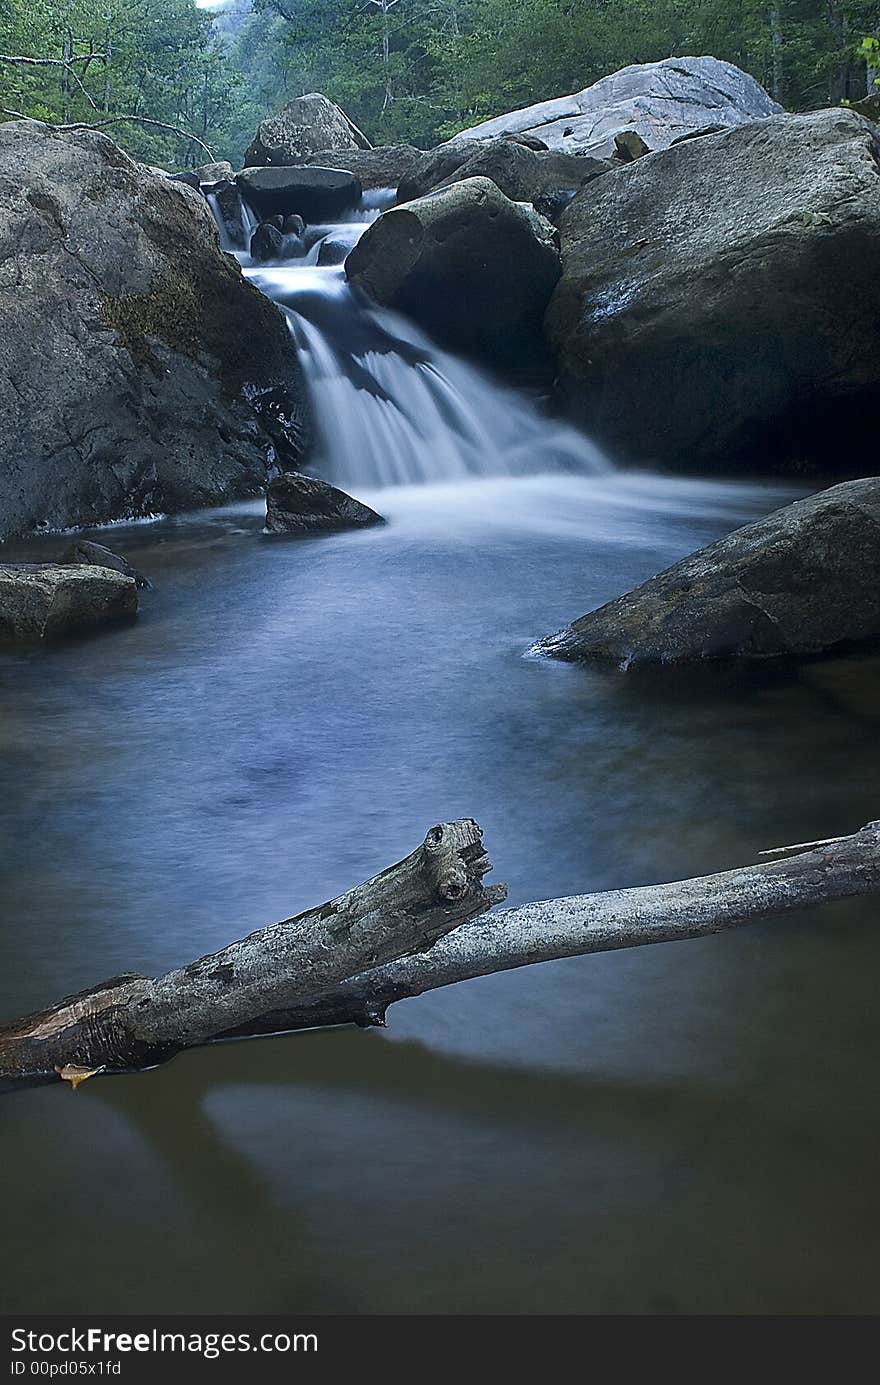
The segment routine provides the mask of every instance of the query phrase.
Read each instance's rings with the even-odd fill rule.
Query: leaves
[[[105,1071],[105,1065],[93,1068],[87,1068],[68,1063],[64,1067],[56,1069],[61,1080],[70,1083],[71,1088],[74,1092],[84,1082]]]

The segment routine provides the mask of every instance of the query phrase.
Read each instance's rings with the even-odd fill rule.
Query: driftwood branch
[[[401,862],[335,900],[254,933],[224,949],[156,978],[133,975],[118,976],[91,990],[63,1000],[59,1005],[0,1029],[0,1083],[30,1081],[94,1071],[128,1071],[155,1065],[182,1049],[207,1042],[220,1032],[255,1021],[264,1013],[323,994],[347,978],[405,954],[429,948],[441,935],[482,913],[505,896],[503,887],[483,888],[481,877],[491,869],[477,825],[469,819],[432,827],[421,846]]]
[[[392,1002],[479,976],[540,962],[648,944],[692,939],[847,897],[880,893],[880,822],[791,857],[683,881],[536,902],[474,921],[503,896],[503,887],[485,890],[479,881],[489,867],[477,825],[467,821],[433,828],[422,847],[403,862],[337,900],[252,935],[226,949],[159,978],[123,977],[0,1030],[0,1083],[10,1086],[98,1070],[119,1072],[154,1064],[191,1045],[336,1024],[381,1025]]]
[[[135,115],[117,115],[93,122],[79,122],[59,123],[41,120],[35,122],[62,133],[83,130],[101,130],[120,123],[130,123],[148,127],[155,127],[192,142],[204,151],[209,160],[213,161],[214,153],[205,142],[191,131],[153,118]],[[12,108],[0,107],[0,114],[12,119],[30,120],[34,118]]]

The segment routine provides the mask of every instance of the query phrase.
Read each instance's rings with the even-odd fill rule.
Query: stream
[[[850,831],[878,815],[880,658],[630,675],[527,657],[530,643],[701,545],[795,497],[788,486],[614,472],[592,446],[390,317],[350,303],[339,266],[285,265],[245,269],[291,311],[319,413],[324,473],[382,512],[387,527],[297,540],[263,536],[264,505],[253,502],[94,532],[153,579],[137,624],[33,652],[0,654],[0,1016],[12,1017],[123,970],[162,971],[343,890],[411,851],[434,821],[474,815],[512,902],[695,875],[753,860],[762,848]],[[879,1116],[863,1075],[880,1059],[876,906],[861,900],[694,942],[570,960],[480,979],[392,1007],[388,1031],[311,1033],[201,1049],[139,1076],[16,1093],[0,1101],[0,1159],[5,1183],[1,1312],[876,1313]],[[64,540],[45,537],[22,549],[51,557]]]

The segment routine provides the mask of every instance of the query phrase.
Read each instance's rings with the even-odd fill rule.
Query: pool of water
[[[848,831],[878,816],[880,659],[636,676],[524,657],[530,643],[712,538],[793,498],[781,488],[611,475],[490,480],[364,495],[392,521],[384,529],[297,541],[262,536],[262,508],[252,504],[99,533],[154,579],[137,624],[29,654],[0,656],[0,1015],[10,1018],[121,970],[160,971],[345,889],[407,853],[437,820],[475,815],[511,901],[695,875],[752,860],[763,847]],[[150,1074],[12,1094],[0,1101],[0,1161],[5,1186],[0,1308],[8,1312],[877,1312],[880,1190],[876,1176],[880,937],[874,904],[848,903],[709,939],[543,965],[476,981],[394,1006],[388,1032],[317,1032],[195,1051]],[[46,537],[28,551],[53,557],[62,541]]]

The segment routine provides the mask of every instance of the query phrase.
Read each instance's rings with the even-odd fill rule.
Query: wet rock
[[[135,616],[138,608],[136,578],[109,569],[90,565],[66,566],[55,564],[0,564],[0,645],[33,642],[57,637],[75,631],[108,624]]]
[[[0,124],[0,286],[4,323],[0,337],[0,537],[212,504],[262,492],[278,443],[263,427],[254,403],[270,388],[285,393],[290,424],[288,456],[299,455],[297,423],[307,417],[299,370],[283,314],[244,279],[235,260],[220,250],[214,220],[202,195],[135,162],[104,135],[93,131],[59,132],[31,121]]]
[[[537,646],[537,650],[567,660],[603,660],[626,666],[726,658],[753,659],[784,655],[811,655],[873,643],[880,638],[880,477],[847,482],[788,506],[691,555],[630,592],[582,618]]]
[[[371,526],[385,523],[383,518],[369,507],[328,483],[317,478],[298,473],[283,473],[273,479],[267,490],[267,530],[272,533],[298,534],[319,531],[333,531]]]
[[[503,367],[543,357],[542,314],[561,270],[555,228],[529,206],[508,200],[490,179],[474,178],[439,189],[424,197],[387,211],[370,227],[348,256],[345,273],[350,282],[378,303],[409,315],[443,344]]]
[[[265,219],[274,214],[285,216],[297,214],[307,222],[334,220],[358,205],[362,194],[360,181],[346,170],[316,166],[266,167],[246,169],[237,176],[237,182],[249,204]]]
[[[210,189],[211,195],[228,242],[232,249],[247,250],[246,222],[241,194],[237,185],[233,182],[227,180],[219,183]]]
[[[305,222],[302,216],[298,214],[292,214],[284,218],[281,229],[285,235],[296,236],[301,236],[305,229]]]
[[[563,396],[601,444],[621,459],[682,467],[761,467],[816,461],[823,465],[868,441],[880,392],[880,218],[880,147],[877,128],[853,112],[835,109],[804,115],[779,117],[676,145],[582,188],[561,218],[563,274],[547,315],[548,335],[559,351]]]
[[[259,263],[263,263],[273,260],[277,260],[283,257],[285,245],[285,236],[274,221],[264,221],[255,229],[250,242],[250,253],[252,258]]]
[[[88,540],[78,539],[73,542],[64,550],[59,561],[63,565],[87,564],[118,572],[134,579],[138,587],[144,589],[151,589],[151,583],[145,576],[131,566],[126,559],[103,545]]]
[[[581,187],[595,178],[613,170],[616,165],[609,160],[573,156],[553,151],[535,150],[516,139],[502,138],[485,141],[442,146],[422,158],[399,189],[399,201],[407,201],[440,187],[446,187],[473,177],[490,178],[507,198],[519,202],[530,202],[544,213],[561,210]]]
[[[294,99],[273,116],[263,121],[245,154],[245,167],[295,164],[320,151],[342,151],[371,148],[369,142],[338,106],[320,93],[311,93]]]
[[[541,103],[494,118],[454,136],[456,143],[517,133],[538,136],[551,149],[606,158],[615,152],[614,138],[620,131],[633,130],[654,150],[666,148],[678,136],[713,123],[727,128],[758,120],[782,111],[750,75],[731,64],[712,57],[681,57],[627,67],[574,94]]]

